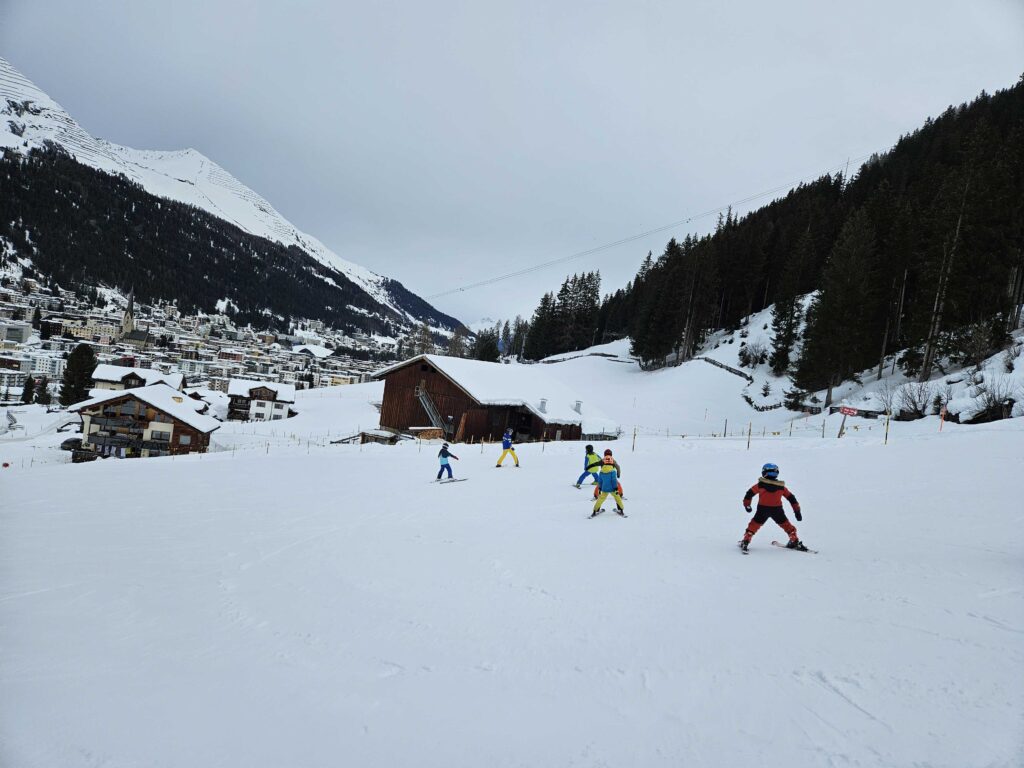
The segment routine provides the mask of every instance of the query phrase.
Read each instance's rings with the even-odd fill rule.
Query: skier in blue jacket
[[[517,456],[513,447],[513,437],[512,428],[505,429],[502,439],[502,445],[503,451],[495,467],[501,467],[506,456],[511,455],[517,468],[519,467],[519,461]]]
[[[590,517],[594,517],[602,511],[602,505],[608,496],[612,495],[617,507],[616,511],[621,516],[625,517],[623,500],[619,490],[618,476],[620,471],[617,463],[613,457],[611,449],[607,449],[601,462],[599,474],[599,489],[600,493],[594,506],[593,511]]]
[[[594,485],[599,485],[599,479],[596,467],[600,464],[601,460],[594,452],[594,447],[588,444],[585,448],[584,470],[575,484],[575,488],[580,488],[583,482],[588,476],[592,477],[594,481]],[[590,467],[594,464],[594,468]]]
[[[437,480],[440,481],[444,472],[447,470],[448,479],[452,479],[452,471],[449,459],[459,460],[459,457],[450,452],[448,443],[444,443],[441,448],[438,455],[440,462],[440,468],[437,475]]]

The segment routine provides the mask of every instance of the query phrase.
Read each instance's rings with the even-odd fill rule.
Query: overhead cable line
[[[652,235],[682,226],[697,220],[787,189],[791,189],[809,179],[819,178],[823,175],[846,168],[852,163],[858,163],[871,157],[873,153],[845,161],[841,164],[818,174],[803,177],[795,182],[784,184],[709,210],[690,216],[686,218],[611,242],[498,276],[444,291],[425,297],[430,300],[496,283],[535,272],[551,266],[598,253],[648,237]]]

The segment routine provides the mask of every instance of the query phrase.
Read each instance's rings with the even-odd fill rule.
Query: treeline
[[[592,346],[596,341],[596,326],[600,303],[600,272],[594,271],[566,278],[557,294],[549,292],[543,296],[531,319],[525,341],[524,357],[535,361],[548,356]]]
[[[657,366],[669,359],[687,359],[712,331],[738,328],[748,316],[774,303],[771,363],[777,373],[791,372],[800,388],[820,390],[880,364],[894,351],[908,350],[898,361],[908,375],[924,378],[945,358],[957,363],[976,362],[1005,345],[1009,330],[1018,326],[1024,294],[1024,77],[1018,85],[949,110],[898,142],[890,152],[870,158],[850,181],[828,175],[797,188],[783,198],[741,218],[726,214],[711,235],[672,240],[656,260],[650,254],[632,283],[603,300],[594,329],[598,335],[630,335],[633,352],[647,366]],[[816,290],[805,319],[797,296]],[[797,331],[804,318],[806,326],[802,340]]]
[[[218,301],[228,298],[238,309],[230,311],[235,322],[266,328],[276,317],[315,317],[344,332],[382,333],[393,325],[408,326],[408,320],[377,301],[341,274],[322,265],[302,250],[255,236],[196,207],[156,197],[123,176],[113,176],[81,164],[57,147],[44,151],[34,150],[28,156],[6,149],[0,157],[0,237],[10,241],[19,256],[30,258],[38,272],[64,287],[105,283],[126,292],[133,287],[140,302],[175,299],[183,312],[213,312]],[[400,283],[388,280],[384,289],[412,313],[438,326],[456,327],[459,323],[410,293]]]
[[[493,327],[480,329],[471,338],[461,326],[448,338],[440,337],[424,325],[400,341],[397,354],[399,359],[407,359],[419,354],[437,354],[495,362],[502,359],[539,360],[549,356],[592,346],[598,339],[597,323],[600,307],[600,274],[596,271],[566,277],[558,293],[545,293],[529,321],[517,315],[514,320],[497,321]]]

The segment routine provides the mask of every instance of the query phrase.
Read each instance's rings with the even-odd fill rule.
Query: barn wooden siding
[[[470,397],[460,388],[426,361],[419,360],[397,369],[386,375],[380,422],[381,427],[403,431],[413,427],[430,426],[430,420],[416,396],[416,388],[421,387],[429,394],[442,418],[452,417],[455,441],[462,442],[498,439],[509,425],[514,429],[518,440],[580,440],[582,432],[580,425],[547,424],[526,408],[514,406],[485,406]]]
[[[433,426],[415,394],[417,386],[422,386],[431,398],[442,418],[453,417],[453,424],[458,427],[462,414],[477,404],[463,391],[425,361],[415,361],[388,374],[385,378],[385,387],[380,416],[380,427],[405,431],[412,427]]]

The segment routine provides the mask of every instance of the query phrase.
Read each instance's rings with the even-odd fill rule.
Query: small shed
[[[400,438],[398,434],[384,430],[365,430],[351,436],[337,440],[331,441],[334,444],[365,444],[369,443],[389,445],[394,445],[398,442]]]

